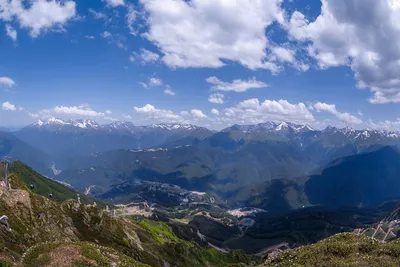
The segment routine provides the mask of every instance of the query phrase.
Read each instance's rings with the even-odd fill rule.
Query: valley
[[[50,119],[29,126],[15,133],[4,133],[0,151],[3,156],[10,156],[14,160],[12,172],[18,183],[13,186],[47,198],[51,195],[53,200],[74,209],[73,200],[80,191],[80,201],[90,209],[94,208],[97,219],[86,218],[85,225],[98,224],[104,228],[103,215],[130,225],[122,227],[130,239],[134,234],[126,232],[126,227],[133,227],[142,242],[149,242],[152,250],[161,251],[150,255],[134,250],[136,261],[158,267],[160,258],[179,261],[179,266],[189,266],[193,263],[186,258],[178,259],[170,258],[168,250],[154,245],[175,243],[179,247],[191,251],[194,243],[197,251],[193,261],[210,263],[206,250],[219,252],[217,266],[225,266],[226,262],[236,262],[230,257],[239,257],[241,261],[259,263],[277,253],[296,251],[299,247],[314,243],[339,233],[352,232],[385,242],[396,239],[400,230],[395,211],[400,204],[399,182],[400,170],[399,134],[390,132],[329,128],[317,131],[308,126],[281,122],[269,122],[257,125],[242,126],[236,125],[217,132],[194,126],[166,124],[136,127],[130,124],[119,123],[100,125],[92,121],[65,121]],[[68,242],[53,247],[81,249],[86,244],[69,242],[92,242],[104,245],[108,243],[91,237],[92,225],[82,229],[77,238],[67,237]],[[113,248],[126,254],[127,250],[116,242]],[[59,142],[60,146],[49,145],[53,150],[46,148],[45,143]],[[128,141],[116,144],[112,139]],[[11,215],[10,224],[17,223]],[[147,233],[141,236],[139,228]],[[84,254],[81,259],[90,260]]]

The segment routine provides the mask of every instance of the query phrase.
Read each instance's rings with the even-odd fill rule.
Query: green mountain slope
[[[36,181],[42,188],[49,187],[60,195],[60,201],[72,194],[71,190],[64,186],[57,184],[33,172],[29,174],[32,170],[18,161],[12,169],[11,180],[13,190],[5,190],[0,187],[0,215],[7,215],[11,230],[0,223],[0,245],[3,249],[0,253],[0,260],[24,266],[53,266],[57,260],[54,255],[64,255],[71,252],[77,257],[72,261],[56,266],[80,266],[74,264],[86,262],[93,264],[81,266],[110,266],[104,263],[110,263],[110,257],[122,262],[134,262],[138,265],[124,265],[128,266],[143,266],[147,264],[151,266],[225,266],[235,263],[249,263],[250,259],[242,252],[234,251],[228,254],[224,254],[214,249],[204,248],[179,238],[174,234],[169,226],[163,223],[146,220],[136,221],[130,218],[115,217],[105,210],[93,205],[80,204],[75,200],[68,200],[61,202],[54,201],[28,190],[24,182]],[[97,246],[108,247],[97,250]]]
[[[312,245],[301,247],[297,249],[283,253],[276,257],[270,257],[263,266],[273,267],[284,266],[324,266],[328,267],[339,266],[398,266],[400,262],[400,240],[387,243],[382,243],[365,236],[365,235],[345,233],[336,235]]]
[[[9,173],[10,181],[12,188],[19,188],[27,190],[30,190],[36,194],[47,197],[51,194],[53,195],[52,200],[59,202],[62,202],[71,199],[76,199],[78,192],[58,182],[45,177],[38,173],[30,167],[26,165],[20,161],[16,161],[9,167]],[[89,204],[93,204],[94,200],[91,198],[81,194],[81,199],[82,203]],[[0,165],[0,174],[2,178],[4,174],[4,166],[2,162]],[[34,189],[30,189],[30,185],[34,185]]]

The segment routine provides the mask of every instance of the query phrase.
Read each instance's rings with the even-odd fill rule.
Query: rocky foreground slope
[[[9,228],[4,224],[0,224],[0,266],[158,266],[227,266],[238,263],[251,264],[250,258],[241,251],[233,251],[228,254],[224,254],[214,249],[205,248],[191,242],[180,239],[174,234],[169,226],[163,223],[149,220],[134,220],[130,218],[115,217],[99,205],[80,203],[76,200],[48,199],[46,190],[58,190],[54,195],[68,196],[72,190],[61,185],[54,188],[53,182],[39,175],[21,163],[16,163],[11,171],[10,177],[12,190],[6,190],[0,187],[0,216],[4,215],[8,217]],[[36,186],[31,190],[30,184],[33,180]],[[34,176],[34,180],[28,178]]]

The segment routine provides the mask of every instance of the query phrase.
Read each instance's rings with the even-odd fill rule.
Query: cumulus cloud
[[[150,104],[146,104],[145,106],[141,107],[134,107],[134,111],[140,114],[146,115],[148,117],[147,118],[159,121],[172,122],[180,121],[181,117],[170,110],[157,109],[157,108]]]
[[[36,0],[30,1],[28,6],[21,0],[15,0],[11,1],[3,0],[0,3],[0,19],[7,21],[11,21],[14,17],[19,23],[21,28],[26,28],[29,30],[30,34],[34,38],[38,36],[44,31],[52,29],[56,27],[61,30],[65,24],[76,16],[76,4],[74,1],[42,0]]]
[[[104,38],[110,38],[112,36],[110,32],[106,31],[105,30],[102,34],[101,32],[101,36]]]
[[[9,111],[16,111],[17,109],[17,107],[9,102],[6,102],[2,103],[2,110]]]
[[[164,89],[164,94],[170,95],[173,96],[177,93],[174,92],[170,89],[166,89],[165,91]]]
[[[17,32],[11,25],[7,24],[6,25],[5,27],[7,36],[9,36],[13,41],[17,41]]]
[[[304,14],[295,10],[286,26],[291,37],[296,40],[308,45],[308,54],[317,61],[319,68],[326,68],[340,66],[349,66],[353,72],[359,88],[369,88],[373,95],[370,99],[370,103],[377,103],[400,102],[400,51],[397,46],[400,41],[400,6],[397,1],[351,0],[321,0],[322,4],[321,13],[314,21],[309,21]]]
[[[143,82],[139,82],[137,83],[141,85],[145,88],[154,87],[161,86],[163,83],[164,82],[160,79],[156,77],[149,77],[147,83]],[[169,89],[168,85],[167,88]]]
[[[327,112],[333,114],[342,122],[355,125],[356,128],[365,127],[383,129],[393,129],[397,126],[400,130],[400,118],[396,121],[388,121],[375,123],[366,121],[364,122],[358,118],[348,113],[343,113],[338,111],[335,105],[318,102],[307,107],[303,102],[293,103],[283,99],[279,100],[274,100],[266,99],[262,101],[256,98],[251,98],[240,102],[233,106],[221,109],[211,109],[210,114],[213,116],[208,116],[202,110],[194,108],[189,110],[177,111],[166,109],[160,109],[150,104],[140,107],[134,107],[134,112],[141,115],[140,118],[148,120],[152,122],[165,122],[188,123],[202,125],[207,127],[222,128],[236,124],[254,124],[263,123],[267,121],[286,121],[301,124],[309,124],[317,128],[321,128],[326,127],[330,123],[325,120],[316,120],[311,111],[311,106],[314,112]]]
[[[151,86],[159,86],[163,84],[162,80],[158,78],[154,77],[150,77],[152,78],[149,78],[149,83],[147,83]]]
[[[250,89],[263,88],[269,86],[265,83],[257,80],[254,77],[247,80],[236,79],[231,82],[226,82],[222,81],[216,77],[214,76],[206,79],[207,83],[213,84],[211,87],[212,90],[225,91],[244,92]]]
[[[295,55],[296,51],[282,47],[273,47],[272,50],[273,54],[277,57],[278,60],[284,61],[292,63],[295,61]]]
[[[132,118],[132,116],[127,114],[123,114],[122,116],[124,119],[131,120]]]
[[[224,95],[220,93],[215,93],[217,94],[211,94],[208,99],[208,100],[210,103],[219,104],[223,104],[224,102]]]
[[[160,57],[157,53],[152,52],[146,49],[141,49],[140,56],[141,60],[142,58],[142,63],[154,63],[158,61]]]
[[[61,114],[76,115],[80,116],[89,117],[102,117],[106,114],[105,113],[101,112],[98,112],[94,110],[89,107],[85,107],[79,106],[81,107],[73,106],[56,106],[55,108],[50,111],[53,111],[54,113]]]
[[[105,0],[106,4],[111,7],[124,6],[125,4],[124,0]]]
[[[198,118],[207,118],[207,114],[206,116],[201,110],[196,109],[192,109],[191,112],[190,112],[193,117]]]
[[[0,86],[3,86],[12,87],[16,84],[15,83],[11,78],[7,77],[0,77]]]
[[[373,122],[372,120],[369,120],[365,122],[365,126],[372,129],[382,130],[393,131],[400,131],[400,118],[396,118],[398,119],[392,121],[390,120],[381,121],[377,122]]]
[[[298,123],[307,123],[314,122],[315,119],[304,103],[291,103],[286,100],[265,100],[262,102],[255,98],[243,101],[237,104],[236,106],[224,109],[222,113],[224,117],[220,119],[226,123],[252,124],[261,123],[270,120],[288,121]]]
[[[318,102],[313,105],[316,111],[319,112],[323,111],[328,112],[334,115],[340,120],[346,123],[353,124],[359,124],[363,123],[363,121],[355,116],[352,115],[348,113],[342,113],[337,110],[336,105],[332,104],[329,104]]]
[[[219,111],[216,109],[212,109],[211,112],[212,114],[218,116],[219,115]]]
[[[128,58],[130,62],[134,62],[135,61],[135,57],[132,55],[130,56],[128,57],[130,58]]]
[[[267,60],[268,49],[272,47],[269,40],[265,34],[267,28],[275,22],[284,23],[284,13],[280,7],[282,0],[259,1],[247,0],[234,1],[218,0],[209,1],[199,0],[184,1],[166,0],[140,0],[147,14],[146,18],[148,26],[148,30],[143,36],[158,46],[163,54],[162,61],[172,68],[207,67],[217,68],[225,65],[224,60],[235,61],[250,69],[267,69],[277,73],[281,68],[275,63]]]
[[[102,112],[96,111],[90,107],[90,105],[86,103],[77,106],[56,106],[52,108],[48,109],[43,109],[36,113],[28,113],[31,117],[36,118],[43,118],[51,116],[61,116],[67,118],[77,118],[75,117],[84,118],[89,118],[87,117],[95,118],[99,118],[109,120],[115,120],[109,116],[113,113],[109,110]]]

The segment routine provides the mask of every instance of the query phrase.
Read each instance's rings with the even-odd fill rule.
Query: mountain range
[[[322,199],[314,200],[316,196],[307,194],[306,182],[315,180],[317,175],[322,175],[335,160],[376,151],[385,146],[397,147],[400,143],[400,133],[387,131],[328,127],[322,130],[317,130],[307,125],[302,125],[285,122],[270,122],[254,125],[234,125],[217,132],[193,125],[171,124],[157,124],[146,126],[136,126],[129,122],[117,122],[101,125],[91,120],[66,121],[52,118],[45,121],[40,120],[13,133],[4,133],[3,146],[0,152],[2,156],[9,155],[16,159],[21,159],[45,175],[70,185],[83,192],[88,191],[92,196],[101,197],[110,196],[109,192],[120,192],[118,199],[128,201],[133,197],[129,192],[117,189],[130,187],[138,181],[148,181],[173,184],[188,190],[211,192],[231,205],[250,204],[254,206],[272,209],[289,209],[305,205],[330,204]],[[364,200],[357,203],[368,205]]]
[[[203,138],[213,133],[205,128],[192,125],[168,124],[159,124],[147,126],[135,126],[129,122],[116,122],[105,125],[101,125],[91,120],[64,121],[56,118],[50,118],[44,122],[40,120],[33,124],[29,125],[14,133],[16,137],[56,158],[59,157],[83,155],[104,151],[116,149],[134,149],[154,147],[189,136],[199,138]]]
[[[12,163],[10,178],[13,190],[9,193],[0,188],[1,211],[8,216],[14,232],[0,232],[0,240],[9,251],[0,255],[0,262],[21,262],[26,266],[39,266],[44,262],[55,263],[54,253],[68,253],[73,247],[81,261],[93,262],[92,254],[100,253],[101,261],[109,265],[113,258],[128,262],[134,259],[137,265],[165,266],[165,262],[179,266],[225,266],[236,263],[254,264],[258,260],[233,249],[243,249],[247,253],[266,255],[283,246],[296,256],[295,247],[316,242],[339,232],[363,229],[367,236],[394,239],[397,232],[398,210],[389,215],[400,204],[400,169],[399,134],[395,132],[328,127],[323,130],[285,122],[273,122],[244,126],[237,125],[215,132],[194,125],[165,124],[138,126],[123,122],[102,125],[90,120],[70,121],[50,119],[34,123],[14,133],[0,133],[0,155],[23,160],[43,174],[47,172],[52,179],[47,179],[19,161]],[[273,260],[267,261],[267,265],[286,262],[285,254]],[[337,244],[334,236],[332,248],[342,250],[343,243]],[[148,146],[144,147],[128,140],[147,141]],[[82,206],[76,200],[76,193],[81,190]],[[329,246],[331,238],[321,242],[324,248]],[[309,252],[326,256],[329,251]],[[109,205],[115,213],[109,213],[105,205]],[[304,256],[304,262],[312,260],[309,256]],[[5,171],[0,163],[0,176]],[[357,242],[350,237],[349,242]]]

